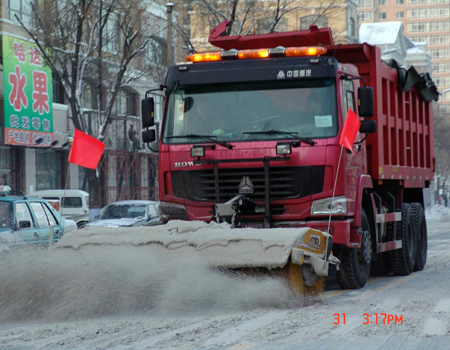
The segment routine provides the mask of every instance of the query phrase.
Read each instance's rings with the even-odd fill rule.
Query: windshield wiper
[[[222,141],[216,140],[214,139],[215,135],[204,135],[190,134],[186,134],[188,135],[183,135],[169,136],[165,137],[168,139],[183,138],[202,138],[210,141],[216,144],[218,144],[229,149],[232,149],[233,147],[230,143]]]
[[[315,141],[309,138],[298,137],[298,132],[291,132],[285,131],[275,130],[271,130],[263,131],[259,131],[243,132],[243,134],[261,134],[274,135],[279,134],[286,135],[293,139],[299,140],[313,146],[315,145]]]

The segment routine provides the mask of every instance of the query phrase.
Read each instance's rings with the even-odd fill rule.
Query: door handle
[[[33,236],[35,237],[39,237],[38,233],[36,232],[34,232]]]

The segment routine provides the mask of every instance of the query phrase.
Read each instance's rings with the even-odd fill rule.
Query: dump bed
[[[425,89],[426,81],[416,73],[414,68],[407,72],[388,65],[382,62],[380,48],[366,44],[358,44],[354,45],[330,46],[327,54],[333,56],[341,63],[349,63],[356,66],[361,76],[365,78],[368,86],[374,87],[374,106],[375,114],[374,118],[377,122],[377,133],[370,134],[367,139],[367,148],[369,173],[374,180],[404,180],[404,187],[424,187],[433,179],[434,165],[434,147],[432,101],[426,101],[422,96],[427,94],[426,99],[437,98],[436,88],[432,85],[430,89]]]

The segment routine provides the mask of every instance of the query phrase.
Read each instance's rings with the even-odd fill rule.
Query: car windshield
[[[11,230],[12,226],[12,216],[13,218],[12,210],[12,206],[10,202],[2,201],[0,201],[0,231]]]
[[[218,86],[200,86],[179,88],[170,96],[163,134],[163,142],[171,144],[180,143],[187,143],[212,142],[205,137],[219,141],[241,141],[283,139],[295,137],[316,138],[332,137],[337,134],[337,115],[335,85],[333,79],[309,79],[304,80],[263,83],[235,84],[226,84]]]
[[[101,214],[99,218],[100,220],[109,219],[122,219],[129,218],[133,219],[144,218],[146,215],[146,205],[142,204],[113,204],[108,206],[107,206]]]

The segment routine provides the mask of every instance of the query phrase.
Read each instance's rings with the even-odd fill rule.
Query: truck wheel
[[[411,206],[414,223],[416,237],[417,239],[417,253],[414,267],[413,271],[420,271],[424,269],[426,263],[427,257],[427,234],[426,219],[424,213],[423,206],[419,203],[411,203]]]
[[[339,259],[341,260],[340,269],[337,273],[336,277],[338,285],[343,289],[356,289],[364,287],[368,279],[370,271],[372,252],[372,239],[369,222],[363,208],[361,211],[361,224],[360,229],[362,237],[361,238],[361,247],[358,249],[343,247],[339,248]]]
[[[405,202],[402,206],[402,218],[400,222],[397,222],[396,239],[402,241],[402,248],[395,250],[389,252],[391,268],[395,275],[409,275],[413,270],[415,264],[417,241],[415,233],[414,222],[411,206]]]

